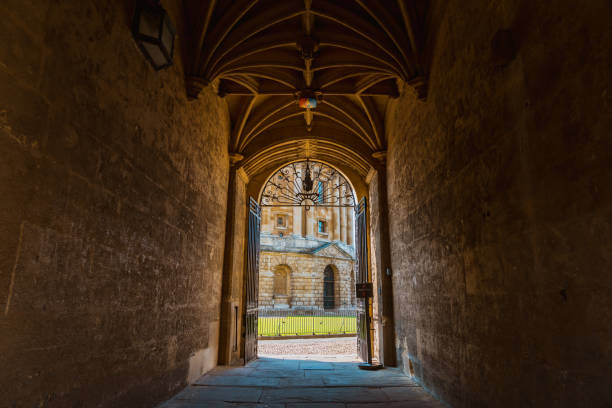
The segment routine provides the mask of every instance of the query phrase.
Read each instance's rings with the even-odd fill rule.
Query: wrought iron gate
[[[246,296],[245,329],[245,364],[257,357],[257,325],[259,264],[260,234],[261,211],[257,202],[252,198],[250,198],[249,206],[248,229],[247,257],[246,280]]]
[[[365,196],[356,208],[355,216],[356,234],[356,284],[358,288],[369,284],[368,269],[367,244],[366,201]],[[361,297],[358,292],[357,299],[357,348],[358,354],[367,364],[372,364],[371,341],[371,335],[370,331],[371,323],[370,296]]]

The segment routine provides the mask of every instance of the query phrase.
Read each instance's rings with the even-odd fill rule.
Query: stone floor
[[[230,407],[249,408],[383,408],[439,408],[444,407],[397,368],[388,368],[377,371],[365,371],[358,369],[356,361],[345,356],[307,356],[303,359],[290,358],[286,356],[260,358],[243,367],[218,367],[205,375],[171,399],[160,405],[159,408],[226,408]]]

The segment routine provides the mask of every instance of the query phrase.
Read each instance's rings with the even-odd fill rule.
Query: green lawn
[[[337,316],[331,317],[312,316],[301,317],[294,316],[290,317],[258,317],[258,335],[263,337],[268,336],[324,335],[333,334],[356,334],[356,319],[354,316],[348,317]]]

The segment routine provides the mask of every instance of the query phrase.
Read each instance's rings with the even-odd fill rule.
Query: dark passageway
[[[152,408],[180,393],[169,405],[226,399],[229,386],[253,404],[299,404],[308,398],[329,399],[334,407],[436,406],[432,398],[449,407],[609,407],[612,400],[612,111],[612,3],[608,0],[570,1],[484,0],[4,0],[0,2],[0,394],[1,408]],[[352,188],[354,224],[339,207],[291,232],[304,249],[330,259],[315,271],[322,307],[343,307],[346,293],[355,293],[359,359],[386,367],[378,372],[360,372],[352,364],[257,361],[257,341],[260,196],[271,174],[297,161],[335,168]],[[323,205],[349,191],[333,179],[319,184],[305,176],[290,197],[295,204]],[[266,302],[289,308],[303,275],[270,285]],[[341,260],[351,258],[349,246],[355,246],[356,273],[350,277]],[[296,208],[276,218],[277,227],[301,218]],[[337,267],[337,275],[323,283],[325,265]]]

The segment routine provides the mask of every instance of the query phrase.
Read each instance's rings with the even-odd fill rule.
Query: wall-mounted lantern
[[[167,13],[159,3],[159,1],[138,0],[136,6],[134,17],[132,23],[132,33],[139,47],[153,67],[157,70],[170,66],[172,63],[174,47],[174,40],[176,31]]]

